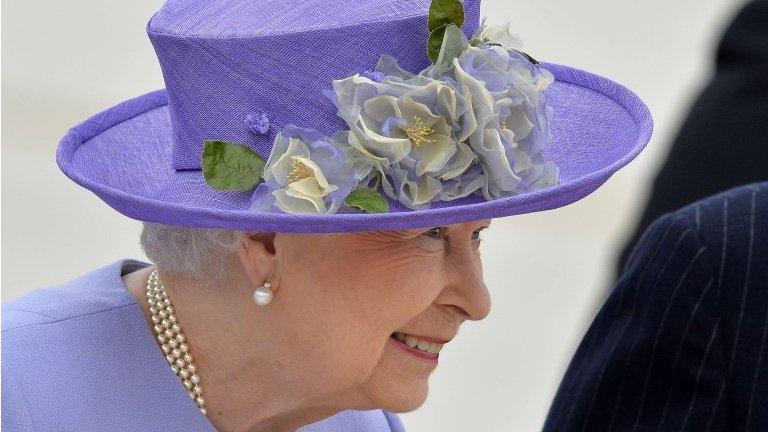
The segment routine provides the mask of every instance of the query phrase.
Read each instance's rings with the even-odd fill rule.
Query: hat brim
[[[436,226],[549,210],[575,202],[597,189],[614,173],[635,158],[651,138],[653,123],[649,110],[639,97],[625,87],[603,77],[565,66],[542,63],[557,79],[548,89],[548,100],[554,111],[552,126],[553,142],[543,153],[545,159],[555,162],[561,168],[559,185],[531,193],[490,200],[475,195],[452,201],[432,203],[431,209],[414,211],[390,200],[390,212],[374,214],[365,213],[316,215],[257,212],[250,210],[251,192],[220,192],[209,188],[199,170],[174,170],[171,165],[171,126],[165,90],[159,90],[126,101],[95,115],[69,130],[60,143],[57,153],[57,162],[62,171],[75,182],[92,191],[114,209],[133,219],[179,226],[228,229],[259,232],[293,232],[316,233],[391,230]]]

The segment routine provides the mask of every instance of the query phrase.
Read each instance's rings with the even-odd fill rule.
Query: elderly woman
[[[433,2],[311,0],[298,5],[286,2],[170,0],[150,19],[147,30],[162,67],[167,88],[126,101],[71,128],[60,144],[56,160],[65,174],[125,215],[145,222],[140,241],[152,264],[121,260],[57,287],[38,290],[3,306],[2,421],[8,431],[192,430],[197,431],[403,431],[396,413],[414,410],[423,403],[442,348],[467,320],[480,320],[489,313],[490,297],[483,280],[479,249],[481,232],[497,217],[556,208],[586,196],[637,155],[650,137],[651,119],[643,103],[626,88],[601,77],[559,65],[539,63],[525,53],[506,26],[479,26],[477,1],[437,0]]]

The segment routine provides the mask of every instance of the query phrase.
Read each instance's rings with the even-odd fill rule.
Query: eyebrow
[[[478,227],[473,229],[472,232],[479,232],[487,229],[491,227],[490,222],[489,224],[481,226]],[[446,226],[436,226],[429,228],[438,228],[446,230],[450,227]]]
[[[408,229],[395,230],[383,231],[376,231],[376,233],[393,236],[399,238],[409,238],[418,235],[427,230],[435,228],[443,229],[447,229],[450,227],[446,225],[439,226],[432,226],[420,228]],[[481,231],[490,228],[491,224],[490,221],[487,225],[481,226],[472,231]]]

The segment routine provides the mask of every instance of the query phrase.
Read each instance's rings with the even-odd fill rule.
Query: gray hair
[[[140,238],[140,244],[147,257],[156,265],[163,270],[182,275],[205,284],[214,282],[222,278],[225,272],[228,259],[237,249],[246,232],[217,229],[180,227],[148,222],[143,222],[143,227]]]
[[[140,244],[146,256],[158,267],[165,271],[182,275],[206,285],[219,281],[225,275],[227,263],[230,257],[237,249],[246,235],[271,236],[275,233],[251,233],[242,231],[202,228],[193,228],[173,226],[149,222],[143,222],[143,228],[140,237]],[[324,233],[319,235],[337,237],[343,233]]]

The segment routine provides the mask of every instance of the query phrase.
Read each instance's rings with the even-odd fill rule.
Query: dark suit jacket
[[[697,431],[768,431],[768,186],[767,182],[733,189],[660,217],[642,236],[617,284],[583,339],[563,379],[544,427],[544,431]]]

